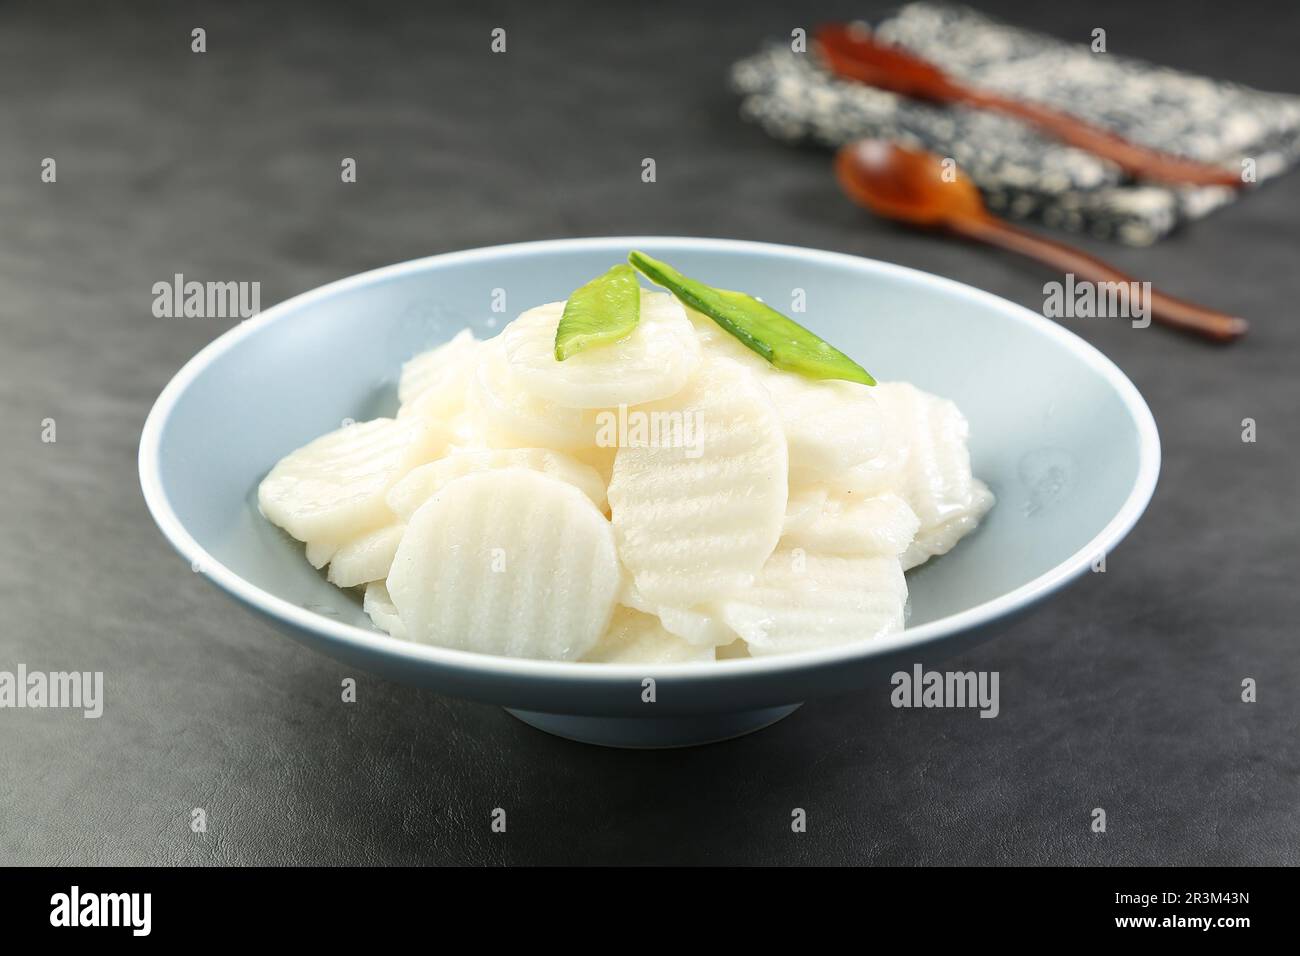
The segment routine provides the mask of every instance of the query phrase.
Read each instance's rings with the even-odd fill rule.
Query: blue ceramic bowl
[[[886,695],[893,671],[935,661],[993,633],[1012,616],[1051,595],[1116,546],[1145,510],[1158,477],[1160,448],[1153,416],[1132,383],[1093,347],[1039,315],[980,290],[898,266],[825,251],[730,240],[628,237],[534,242],[441,255],[368,272],[295,297],[226,332],[185,365],[158,398],[143,431],[138,461],[145,500],[160,529],[178,551],[217,586],[300,641],[362,669],[444,693],[502,705],[537,727],[589,742],[637,747],[700,743],[741,734],[777,720],[811,697],[865,689]],[[395,412],[395,375],[403,361],[469,327],[483,337],[529,306],[558,299],[635,248],[664,259],[688,273],[780,303],[804,289],[808,310],[798,318],[885,380],[906,380],[956,401],[970,421],[973,471],[993,488],[999,502],[981,527],[949,554],[910,573],[911,617],[906,631],[876,642],[778,657],[657,666],[599,665],[508,659],[398,641],[373,628],[354,595],[331,586],[305,560],[301,546],[259,517],[255,487],[277,459],[349,418],[359,420]],[[505,314],[490,310],[498,289],[506,294]],[[643,701],[644,679],[655,679],[654,703]]]

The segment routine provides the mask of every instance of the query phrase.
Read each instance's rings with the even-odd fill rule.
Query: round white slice
[[[884,555],[898,556],[908,549],[920,526],[919,520],[906,502],[898,496],[890,494],[872,498],[861,498],[830,496],[825,499],[820,510],[811,520],[792,528],[788,524],[782,538],[782,545],[828,554]]]
[[[638,590],[634,580],[626,580],[618,598],[620,605],[657,617],[667,632],[695,646],[706,647],[718,646],[732,642],[736,636],[717,614],[715,608],[705,605],[690,609],[651,605]]]
[[[576,486],[602,511],[607,507],[605,484],[596,471],[562,453],[540,448],[526,448],[460,452],[416,468],[395,484],[387,496],[388,507],[401,519],[406,521],[426,501],[453,480],[473,473],[512,467],[526,468],[546,474]]]
[[[467,395],[468,407],[489,447],[546,447],[566,451],[596,447],[598,410],[571,408],[561,406],[524,388],[514,375],[506,358],[502,341],[500,337],[486,342],[480,352]]]
[[[351,587],[385,579],[388,575],[394,557],[405,529],[404,524],[394,524],[363,535],[340,548],[331,558],[327,579],[338,587]]]
[[[898,388],[897,383],[882,383],[873,388],[872,394],[880,413],[882,432],[881,446],[877,454],[865,461],[828,478],[825,483],[832,493],[864,497],[870,497],[891,493],[906,497],[907,474],[911,453],[910,417],[911,393]]]
[[[637,589],[651,605],[688,608],[746,587],[774,549],[781,531],[787,500],[787,457],[785,436],[771,398],[749,369],[718,357],[703,364],[686,388],[671,399],[638,407],[628,413],[665,416],[684,425],[678,433],[691,439],[676,443],[619,447],[608,492],[621,559],[634,576]],[[673,434],[668,426],[660,434]]]
[[[911,568],[936,555],[945,553],[974,528],[994,503],[990,489],[973,477],[968,446],[969,425],[955,404],[906,383],[885,383],[878,387],[878,396],[886,416],[906,443],[906,451],[896,478],[897,494],[906,500],[920,521],[915,540],[904,557],[904,568]]]
[[[446,446],[447,432],[436,424],[419,418],[398,421],[384,418],[349,425],[313,441],[282,459],[261,482],[257,494],[262,515],[300,540],[316,542],[320,548],[328,548],[330,542],[341,544],[393,522],[384,497],[394,483],[413,468],[434,458]]]
[[[677,663],[695,661],[713,661],[714,648],[695,646],[668,632],[656,617],[627,607],[616,607],[608,629],[594,648],[582,658],[587,662],[645,664]]]
[[[977,479],[973,479],[970,500],[961,512],[950,516],[940,523],[921,529],[902,557],[903,566],[906,571],[918,566],[933,557],[947,553],[965,536],[975,530],[982,518],[995,505],[995,497],[985,484]]]
[[[688,308],[687,315],[695,329],[707,360],[722,356],[738,362],[755,373],[773,395],[785,429],[789,450],[791,488],[799,488],[870,460],[880,452],[885,438],[882,416],[874,401],[872,387],[837,380],[817,381],[777,369],[707,316]]]
[[[639,404],[668,397],[682,388],[699,363],[700,347],[695,332],[681,305],[670,294],[641,291],[639,323],[633,331],[621,340],[582,351],[561,362],[554,357],[556,331],[566,303],[558,301],[529,310],[508,325],[501,335],[512,373],[523,388],[544,399],[568,408],[594,408]]]
[[[448,483],[413,514],[394,560],[386,585],[411,641],[504,656],[576,661],[592,649],[606,629],[622,579],[610,524],[585,494],[566,482],[526,469],[512,468],[471,474]]]
[[[464,329],[448,342],[416,356],[404,364],[401,371],[398,390],[399,402],[405,406],[417,401],[426,391],[437,388],[458,377],[464,382],[464,369],[472,363],[473,356],[479,344],[470,329]]]
[[[877,455],[883,446],[884,430],[881,412],[872,396],[872,388],[858,383],[837,380],[815,381],[787,372],[773,370],[762,379],[779,409],[789,448],[791,486],[796,487],[818,482],[868,461]]]
[[[749,590],[720,602],[722,616],[745,642],[750,655],[756,657],[868,641],[903,629],[908,588],[898,558],[885,556],[863,557],[816,555],[797,549],[782,548],[773,554]]]
[[[363,601],[363,609],[377,627],[396,638],[406,639],[405,629],[383,581],[374,581],[367,584]]]

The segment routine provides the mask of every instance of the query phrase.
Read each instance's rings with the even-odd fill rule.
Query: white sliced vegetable
[[[736,636],[714,609],[706,605],[688,609],[652,604],[638,590],[634,580],[625,580],[618,599],[621,605],[657,617],[667,632],[695,646],[711,647],[733,642]]]
[[[783,526],[783,535],[789,535],[809,526],[819,518],[829,496],[825,486],[814,485],[790,490]]]
[[[925,392],[907,383],[887,383],[878,387],[878,396],[887,416],[893,419],[895,428],[903,437],[907,450],[897,493],[908,502],[920,521],[916,542],[908,550],[903,564],[909,569],[933,556],[945,553],[976,525],[993,504],[993,496],[986,487],[972,477],[968,445],[969,425],[954,403]]]
[[[796,487],[825,480],[848,469],[861,465],[876,456],[882,448],[885,436],[881,412],[872,396],[873,388],[859,383],[843,381],[811,381],[793,373],[773,370],[761,379],[771,393],[780,414],[789,448],[791,486]]]
[[[527,469],[510,468],[467,475],[447,484],[412,515],[386,584],[411,641],[485,653],[537,659],[577,660],[592,649],[607,627],[622,578],[610,524],[585,494],[567,483]]]
[[[639,404],[668,397],[682,388],[699,363],[700,345],[681,305],[670,294],[641,291],[640,322],[628,336],[610,344],[594,347],[559,362],[554,355],[556,330],[566,303],[551,303],[527,311],[503,330],[502,338],[512,374],[521,387],[537,396],[567,408],[595,408]]]
[[[402,405],[397,414],[398,419],[420,417],[443,423],[452,428],[456,420],[464,416],[467,410],[469,380],[473,365],[459,367],[455,374],[449,374],[445,380],[425,390],[415,399]]]
[[[903,628],[907,588],[899,560],[894,557],[856,557],[817,555],[784,548],[773,554],[749,590],[720,602],[722,616],[746,643],[750,655],[756,657],[873,640]]]
[[[480,353],[468,394],[468,406],[489,445],[496,447],[547,447],[565,451],[596,448],[598,410],[563,407],[524,388],[512,373],[500,337],[485,343]]]
[[[907,472],[910,456],[910,437],[907,431],[909,417],[907,410],[910,404],[910,396],[900,391],[891,383],[881,383],[873,388],[872,394],[880,413],[882,434],[880,451],[868,460],[825,479],[824,483],[833,493],[861,497],[872,497],[888,493],[904,494],[907,482]]]
[[[694,646],[668,632],[656,617],[627,607],[616,607],[608,629],[594,648],[582,658],[589,662],[653,664],[699,661],[712,661],[714,657],[713,647]]]
[[[722,357],[736,361],[755,373],[771,393],[780,414],[788,443],[791,487],[796,488],[827,479],[841,472],[865,463],[876,456],[884,446],[885,432],[881,413],[874,400],[872,387],[844,381],[813,381],[793,373],[778,370],[707,316],[688,308],[686,312],[695,329],[707,360]]]
[[[407,520],[426,501],[453,480],[474,473],[512,467],[526,468],[543,473],[573,485],[583,491],[602,512],[607,507],[605,484],[593,469],[562,453],[539,448],[471,451],[456,453],[414,469],[394,485],[387,495],[388,506],[400,519]]]
[[[802,547],[810,551],[828,554],[884,555],[898,556],[908,549],[919,527],[919,520],[905,501],[896,495],[889,494],[871,498],[827,496],[818,513],[810,520],[792,529],[787,526],[782,539],[782,546]]]
[[[363,604],[363,609],[375,625],[395,638],[406,639],[405,629],[383,581],[373,581],[366,586]]]
[[[403,365],[397,417],[352,425],[317,439],[278,462],[257,489],[264,516],[306,544],[306,559],[340,587],[364,586],[364,610],[377,627],[403,640],[516,658],[654,664],[763,656],[871,640],[904,628],[907,591],[904,571],[952,548],[992,507],[993,495],[971,472],[967,421],[953,404],[902,382],[869,387],[841,381],[813,381],[775,368],[714,322],[665,293],[641,291],[640,323],[623,338],[554,359],[554,341],[564,302],[528,310],[493,339],[478,342],[469,330]]]
[[[332,583],[340,587],[351,587],[386,578],[405,529],[403,524],[394,524],[369,533],[341,547],[332,557],[327,578]]]
[[[476,417],[469,409],[467,391],[465,409],[448,420],[447,425],[450,431],[448,450],[448,454],[464,451],[476,451],[488,449],[487,438]]]
[[[307,541],[305,548],[305,553],[308,561],[315,568],[319,569],[326,566],[338,549],[337,543],[329,541]]]
[[[774,548],[781,532],[787,500],[787,456],[784,432],[771,398],[752,373],[735,362],[720,358],[704,364],[688,386],[670,400],[638,407],[637,413],[677,415],[679,421],[690,423],[695,434],[691,442],[619,447],[608,492],[621,558],[635,578],[637,589],[654,606],[689,607],[748,586]]]
[[[703,647],[715,647],[732,642],[737,636],[714,609],[706,605],[693,608],[678,608],[667,606],[659,606],[656,613],[666,631],[693,645]]]
[[[262,481],[257,492],[262,515],[300,540],[318,542],[323,549],[330,542],[342,543],[393,522],[384,497],[393,484],[413,468],[434,458],[446,446],[447,432],[440,426],[419,418],[398,421],[384,418],[349,425],[313,441],[282,459]]]
[[[599,446],[571,449],[566,453],[581,463],[590,467],[600,476],[603,486],[607,487],[612,476],[614,459],[617,451],[616,446]]]
[[[985,514],[992,508],[995,502],[994,496],[984,483],[975,478],[972,483],[971,497],[968,504],[962,511],[931,527],[921,529],[902,557],[904,570],[909,570],[925,562],[931,557],[947,553],[964,537],[976,528]]]
[[[464,329],[448,342],[416,356],[403,365],[399,382],[398,394],[400,403],[405,406],[417,401],[426,391],[437,388],[458,377],[464,382],[464,369],[471,364],[479,344],[470,329]]]
[[[624,577],[617,600],[620,605],[651,614],[655,613],[655,607],[639,592],[633,579]]]

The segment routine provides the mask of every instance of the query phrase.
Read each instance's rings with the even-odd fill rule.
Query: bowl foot
[[[714,743],[742,736],[767,727],[794,712],[801,704],[782,706],[734,713],[658,718],[577,716],[508,709],[508,713],[536,729],[574,741],[601,746],[640,749],[683,747]]]

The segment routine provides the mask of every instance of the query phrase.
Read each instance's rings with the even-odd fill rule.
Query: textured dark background
[[[955,666],[1001,671],[1002,713],[894,711],[881,691],[811,703],[778,726],[736,742],[671,753],[610,752],[548,738],[492,707],[450,700],[360,675],[359,703],[339,703],[340,666],[281,637],[189,571],[152,526],[138,491],[134,453],[153,398],[183,362],[230,323],[153,318],[151,284],[173,276],[261,281],[263,306],[351,272],[446,250],[545,237],[640,233],[741,237],[841,250],[922,268],[1040,308],[1042,272],[991,252],[895,230],[842,201],[822,152],[786,149],[738,121],[726,66],[761,41],[823,18],[876,14],[871,4],[750,2],[721,4],[338,6],[6,5],[0,9],[0,335],[0,522],[0,668],[105,670],[107,705],[98,722],[64,711],[0,711],[0,863],[76,863],[1292,863],[1300,861],[1300,757],[1296,478],[1300,174],[1276,183],[1151,250],[1091,246],[1159,287],[1250,317],[1253,336],[1229,350],[1093,319],[1073,323],[1133,378],[1155,411],[1165,445],[1162,481],[1146,517],[1108,565]],[[989,5],[1015,21],[1081,40],[1102,25],[1111,50],[1272,89],[1300,92],[1294,44],[1300,8],[1119,3]],[[358,158],[359,183],[339,184],[340,157]],[[492,27],[508,28],[509,54],[488,53]],[[509,834],[490,834],[489,812],[508,808]],[[191,27],[207,28],[209,53],[189,52]],[[43,156],[58,159],[58,184],[38,181]],[[190,833],[190,808],[207,809],[208,834]],[[1259,680],[1259,703],[1238,701],[1245,676]],[[1107,808],[1108,833],[1089,832],[1091,808]],[[42,418],[58,420],[58,444],[39,442]],[[808,833],[790,832],[791,807],[808,810]],[[657,184],[639,182],[643,156],[658,161]],[[1257,444],[1238,438],[1245,416],[1259,421]]]

